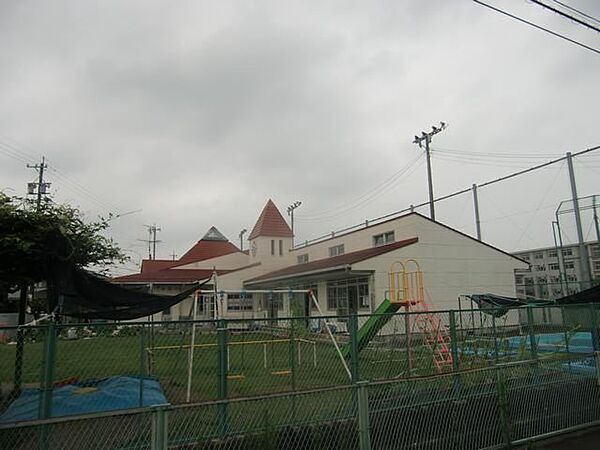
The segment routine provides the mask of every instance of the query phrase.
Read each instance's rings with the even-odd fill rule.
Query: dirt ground
[[[588,430],[570,434],[544,441],[534,443],[520,448],[523,450],[571,450],[575,449],[580,450],[593,450],[600,448],[600,427],[596,427]]]

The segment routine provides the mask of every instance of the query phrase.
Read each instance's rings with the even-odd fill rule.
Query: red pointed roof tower
[[[280,237],[293,237],[292,231],[274,203],[271,199],[269,199],[250,234],[248,239],[253,239],[259,236]]]

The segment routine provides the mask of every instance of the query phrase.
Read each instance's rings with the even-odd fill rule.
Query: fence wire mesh
[[[169,404],[164,434],[167,445],[212,448],[360,448],[360,437],[369,434],[370,448],[482,448],[505,444],[599,420],[600,410],[596,357],[598,349],[597,308],[588,306],[527,308],[505,311],[467,310],[381,315],[145,323],[69,324],[24,328],[22,362],[17,358],[16,329],[2,329],[13,339],[0,346],[0,377],[2,392],[0,403],[0,448],[29,448],[43,444],[41,448],[149,448],[156,412],[123,413],[123,409],[148,407],[160,403]],[[127,378],[129,404],[117,403],[109,395],[91,400],[101,381]],[[74,403],[87,403],[87,410],[58,407],[65,388]],[[359,401],[359,381],[369,381],[365,390],[368,404]],[[84,412],[95,417],[82,418]]]

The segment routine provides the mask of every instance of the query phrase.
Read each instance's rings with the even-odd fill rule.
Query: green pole
[[[51,418],[53,380],[54,376],[56,347],[56,325],[51,321],[46,328],[46,339],[44,345],[44,360],[42,368],[41,399],[39,406],[39,419]]]
[[[296,357],[297,353],[296,344],[297,346],[295,335],[295,321],[292,317],[290,320],[290,335],[288,356],[290,371],[291,369],[291,383],[292,391],[296,391],[296,372],[297,368]]]
[[[537,344],[535,336],[533,310],[530,305],[527,309],[528,327],[531,350],[532,359],[537,361],[538,357]]]
[[[17,398],[21,393],[24,347],[25,335],[25,331],[22,326],[25,322],[27,299],[27,285],[20,285],[20,295],[18,315],[18,326],[16,340],[15,364],[14,371],[14,378],[12,398]]]
[[[56,327],[52,320],[46,328],[46,338],[44,344],[44,350],[41,379],[40,394],[40,399],[38,407],[38,419],[44,419],[50,418],[52,414],[52,393],[55,364],[56,342]],[[39,432],[38,448],[41,450],[49,448],[49,425],[41,425]]]
[[[455,394],[459,394],[461,385],[460,376],[459,357],[458,350],[457,333],[456,324],[455,311],[450,311],[449,314],[450,340],[450,348],[452,359],[452,367],[454,375],[454,388]]]
[[[494,313],[494,311],[492,311],[492,328],[494,347],[494,352],[495,364],[497,365],[499,362],[499,353],[497,335],[496,321],[496,317]]]
[[[359,435],[359,446],[360,450],[371,450],[370,431],[370,424],[368,400],[368,389],[367,391],[368,381],[360,381],[356,383],[358,394],[358,413]]]
[[[139,389],[139,406],[142,407],[143,405],[143,399],[144,379],[147,375],[147,369],[145,361],[146,352],[145,345],[145,328],[142,323],[140,331],[140,366]]]
[[[218,337],[218,365],[219,369],[218,386],[218,398],[221,400],[226,400],[228,395],[227,390],[227,355],[228,347],[227,343],[228,335],[227,324],[226,320],[222,319],[219,322],[217,333]],[[220,436],[224,436],[228,427],[227,406],[227,402],[221,402],[219,406],[218,431]]]
[[[359,371],[359,361],[358,338],[358,322],[356,313],[349,316],[348,326],[350,335],[351,353],[351,379],[352,383],[358,382],[360,378]]]
[[[151,450],[166,450],[168,447],[168,411],[171,406],[167,404],[165,405],[153,406],[152,417]]]
[[[508,448],[511,448],[512,441],[511,438],[509,414],[509,407],[507,393],[506,383],[500,372],[501,369],[496,368],[496,385],[498,400],[498,409],[500,428],[506,444]]]

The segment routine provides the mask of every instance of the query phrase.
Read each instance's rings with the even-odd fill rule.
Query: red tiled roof
[[[370,248],[328,258],[317,260],[303,264],[298,264],[281,269],[256,277],[246,281],[249,282],[258,281],[295,275],[299,275],[303,273],[326,269],[356,263],[401,248],[411,245],[419,241],[416,237],[377,247]]]
[[[177,261],[176,265],[181,265],[204,260],[213,258],[237,252],[240,250],[234,245],[228,241],[203,240],[205,239],[199,241]]]
[[[159,283],[166,283],[170,282],[175,283],[190,283],[209,278],[213,275],[213,270],[199,269],[173,269],[147,273],[140,273],[115,277],[110,281],[118,283],[121,282],[127,283],[131,282],[142,283],[150,283],[154,282]],[[218,270],[217,273],[221,274],[229,272],[224,270]]]
[[[179,264],[177,261],[169,260],[155,260],[143,259],[141,266],[141,273],[149,273],[154,272],[168,268]]]
[[[293,233],[283,217],[270,198],[261,213],[253,229],[249,236],[249,240],[258,236],[281,237],[293,237]]]

